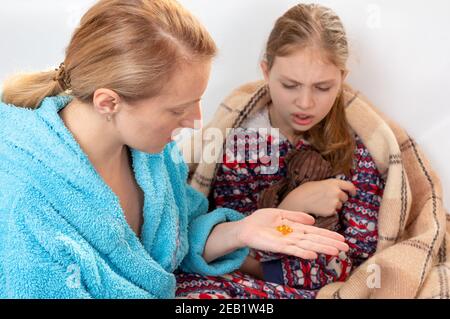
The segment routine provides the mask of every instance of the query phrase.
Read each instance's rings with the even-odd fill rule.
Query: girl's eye
[[[293,89],[297,88],[297,85],[289,85],[282,83],[282,86],[287,89]]]
[[[324,92],[328,92],[331,88],[330,87],[326,88],[322,87],[317,87],[318,90]]]

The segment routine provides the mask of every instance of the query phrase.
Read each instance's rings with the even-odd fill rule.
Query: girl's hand
[[[238,230],[237,234],[240,245],[263,251],[278,253],[295,256],[305,259],[317,259],[319,253],[335,256],[341,251],[347,252],[349,248],[345,242],[345,238],[338,233],[312,226],[315,222],[314,218],[305,213],[299,212],[288,211],[280,209],[262,209],[256,211],[252,214],[238,222]],[[293,230],[288,234],[284,234],[276,229],[283,224]]]
[[[348,200],[348,193],[355,197],[357,189],[351,182],[335,179],[328,179],[323,181],[309,182],[301,185],[288,194],[279,206],[280,209],[285,209],[295,211],[301,211],[318,216],[325,217],[331,216],[336,213],[342,208],[344,203]]]

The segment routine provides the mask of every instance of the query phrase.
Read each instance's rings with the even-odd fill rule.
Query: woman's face
[[[186,64],[178,69],[175,75],[167,84],[160,95],[152,98],[138,101],[131,104],[123,103],[121,111],[115,116],[116,127],[123,144],[127,145],[132,148],[145,152],[154,154],[162,151],[166,145],[172,141],[172,136],[175,131],[181,128],[193,128],[198,125],[193,124],[198,120],[201,124],[202,116],[200,101],[206,89],[209,78],[211,66],[211,61]]]
[[[262,66],[264,75],[269,87],[272,100],[272,104],[270,109],[270,113],[272,124],[281,130],[288,138],[293,136],[297,133],[306,132],[324,119],[331,110],[340,91],[345,76],[341,70],[335,65],[323,59],[323,55],[318,49],[310,48],[298,50],[289,56],[283,57],[276,57],[272,68],[268,70],[267,63],[263,61]]]

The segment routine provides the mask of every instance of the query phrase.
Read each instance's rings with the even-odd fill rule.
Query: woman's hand
[[[245,246],[259,250],[295,256],[305,259],[314,259],[318,258],[318,253],[326,254],[333,256],[338,255],[340,251],[348,251],[349,247],[345,242],[345,238],[338,233],[312,226],[315,222],[314,218],[305,213],[299,212],[288,211],[280,209],[262,209],[255,212],[249,216],[238,222],[238,229],[237,236],[241,246]],[[292,229],[291,233],[285,235],[278,231],[276,227],[286,225]]]
[[[301,211],[318,216],[325,217],[331,216],[341,209],[343,205],[348,199],[348,192],[353,196],[356,196],[356,187],[351,182],[335,179],[328,179],[322,181],[310,182],[303,184],[295,189],[287,195],[278,208],[294,211]]]

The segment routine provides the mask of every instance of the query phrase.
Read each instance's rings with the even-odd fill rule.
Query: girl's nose
[[[309,109],[313,107],[314,105],[314,101],[312,93],[310,90],[304,90],[297,98],[295,102],[295,105],[301,109]]]

